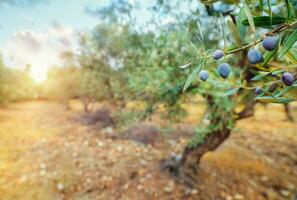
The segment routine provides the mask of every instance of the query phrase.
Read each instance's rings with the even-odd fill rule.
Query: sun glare
[[[47,70],[48,70],[47,68],[37,67],[32,67],[30,71],[30,75],[35,82],[37,83],[41,83],[45,81],[47,76]]]

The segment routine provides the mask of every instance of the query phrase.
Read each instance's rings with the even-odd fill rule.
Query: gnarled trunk
[[[215,150],[218,147],[229,137],[233,126],[230,126],[230,120],[235,122],[232,117],[232,113],[228,109],[224,110],[218,102],[214,102],[213,97],[207,95],[207,103],[209,106],[208,112],[212,112],[215,117],[211,118],[210,125],[217,125],[216,129],[209,128],[209,132],[207,134],[204,138],[202,142],[195,146],[187,146],[184,150],[182,156],[178,157],[174,156],[168,159],[162,160],[160,164],[161,171],[168,171],[172,177],[192,188],[196,183],[199,171],[199,164],[201,159],[205,153]],[[214,106],[212,105],[217,104]]]
[[[82,105],[83,103],[84,112],[87,113],[89,112],[89,106],[91,102],[91,101],[89,97],[82,97],[81,99]]]
[[[199,168],[199,164],[201,159],[206,152],[213,151],[223,143],[230,135],[231,129],[224,125],[221,129],[211,132],[205,138],[203,143],[198,144],[198,145],[193,147],[187,146],[184,150],[181,158],[176,157],[172,157],[166,160],[162,160],[160,164],[161,170],[168,170],[171,175],[178,180],[190,187],[194,186],[197,180]]]

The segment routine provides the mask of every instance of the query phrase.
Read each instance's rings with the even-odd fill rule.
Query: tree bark
[[[197,180],[199,168],[199,164],[201,159],[206,152],[212,151],[216,149],[230,136],[231,130],[225,126],[222,129],[209,133],[204,140],[204,142],[194,147],[187,146],[184,150],[181,158],[176,157],[172,157],[167,160],[162,160],[160,165],[161,171],[168,170],[171,176],[176,179],[180,181],[190,187],[194,186]]]
[[[206,99],[208,105],[211,105],[209,112],[218,113],[222,115],[215,115],[215,117],[210,120],[210,125],[220,125],[215,129],[208,129],[210,130],[204,138],[203,142],[195,146],[187,146],[184,150],[181,156],[173,156],[168,159],[161,160],[160,165],[160,169],[163,171],[168,171],[172,177],[179,181],[180,181],[189,187],[193,187],[197,181],[198,174],[199,170],[199,165],[200,161],[204,154],[210,151],[214,151],[218,147],[229,137],[232,129],[232,127],[228,125],[232,116],[232,113],[227,111],[224,113],[220,113],[222,110],[222,108],[218,109],[219,105],[215,106],[215,108],[212,107],[214,103],[212,96],[207,96]]]
[[[82,99],[81,100],[84,108],[84,112],[87,113],[89,112],[89,106],[91,101],[90,100],[88,97],[82,97]]]
[[[290,104],[284,104],[285,112],[288,120],[292,122],[294,122],[294,118],[292,114],[291,109],[289,105]]]

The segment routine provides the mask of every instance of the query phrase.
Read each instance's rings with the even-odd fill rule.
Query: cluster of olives
[[[248,51],[247,58],[249,62],[249,63],[254,65],[260,63],[262,63],[264,60],[263,56],[260,51],[257,50],[252,48]],[[278,45],[278,40],[274,37],[268,36],[270,37],[266,37],[262,42],[262,45],[264,49],[268,51],[272,51],[276,49]],[[229,76],[231,69],[230,65],[227,63],[223,63],[219,65],[217,69],[218,73],[221,77],[225,79]],[[285,72],[282,76],[282,82],[287,86],[291,86],[294,82],[294,75],[288,72]],[[206,81],[208,79],[209,75],[208,71],[204,70],[199,71],[199,77],[202,81]],[[213,55],[213,59],[218,60],[220,59],[224,56],[224,52],[221,50],[216,50]],[[260,88],[256,88],[255,93],[258,94],[262,93],[264,91]]]
[[[218,66],[217,70],[220,76],[225,79],[226,78],[228,77],[231,71],[231,68],[229,64],[227,63],[223,63]],[[206,81],[208,79],[209,75],[208,71],[204,70],[201,70],[199,74],[199,78],[203,81]],[[218,60],[224,56],[224,52],[221,50],[216,50],[214,53],[213,58],[216,60]]]

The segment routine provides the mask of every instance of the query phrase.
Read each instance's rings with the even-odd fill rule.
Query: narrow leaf
[[[220,15],[220,19],[223,36],[224,44],[224,49],[226,49],[227,45],[227,41],[226,30],[225,21],[223,16],[221,12]]]
[[[191,62],[188,63],[181,66],[179,66],[179,68],[184,69],[188,67],[193,63]]]
[[[279,53],[279,56],[282,57],[284,55],[290,50],[297,40],[297,29],[291,33],[285,42],[285,44],[284,44],[282,49]]]
[[[264,66],[276,55],[277,51],[277,49],[274,50],[269,52],[266,54],[262,67],[263,66]]]
[[[255,32],[255,26],[253,17],[251,12],[249,8],[245,3],[243,7],[245,13],[250,26],[253,32],[254,34]]]
[[[295,54],[290,51],[289,51],[284,55],[286,59],[287,59],[294,64],[297,64],[297,59],[296,54],[297,56],[296,52]]]
[[[222,95],[224,96],[229,96],[234,94],[238,92],[240,88],[236,88],[229,90]]]
[[[271,16],[273,17],[267,16],[255,16],[257,17],[253,17],[253,22],[255,27],[270,27],[272,25],[276,25],[285,23],[288,19],[283,17],[277,16]],[[246,19],[241,22],[241,23],[246,26],[250,26],[251,23],[250,22],[248,19]]]
[[[271,72],[261,72],[259,75],[255,76],[250,80],[254,81],[258,81],[261,80]]]
[[[286,87],[286,88],[282,90],[277,92],[274,96],[277,97],[279,97],[285,94],[293,88],[292,86],[290,87]]]
[[[185,83],[184,88],[183,86],[183,91],[184,91],[190,86],[192,82],[197,76],[202,67],[203,63],[205,62],[203,58],[198,65],[189,76],[186,82]]]
[[[236,45],[240,47],[241,46],[242,46],[239,32],[237,30],[232,20],[233,19],[228,18],[227,23],[229,30],[232,36],[233,40]]]
[[[296,9],[297,9],[297,0],[289,0],[292,6]]]
[[[268,103],[279,103],[284,104],[289,103],[295,100],[291,98],[276,97],[268,96],[259,96],[261,97],[256,97],[255,99],[261,102]]]
[[[246,19],[246,16],[244,11],[243,8],[241,8],[236,20],[236,25],[237,31],[238,31],[240,35],[241,41],[244,41],[244,38],[246,34],[246,28],[247,30],[246,26],[244,26],[241,22]]]

